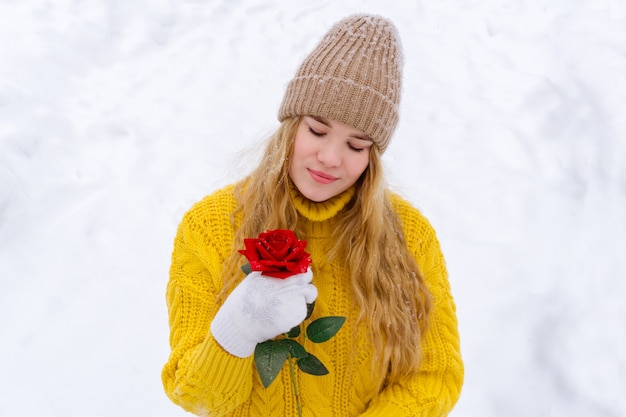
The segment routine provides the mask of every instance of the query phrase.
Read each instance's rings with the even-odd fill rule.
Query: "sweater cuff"
[[[196,362],[197,376],[203,380],[218,382],[219,380],[223,391],[234,390],[241,385],[243,378],[252,371],[253,357],[243,359],[232,355],[224,350],[209,332],[205,340],[196,353],[194,360]]]

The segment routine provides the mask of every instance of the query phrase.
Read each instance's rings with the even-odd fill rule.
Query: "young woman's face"
[[[368,166],[370,149],[373,143],[365,133],[340,122],[319,117],[304,116],[299,124],[296,134],[293,153],[290,164],[289,171],[290,178],[301,193],[310,200],[320,202],[327,200],[341,193],[351,187],[358,179]]]

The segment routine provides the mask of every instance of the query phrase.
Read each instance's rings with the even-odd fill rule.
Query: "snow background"
[[[390,182],[430,218],[441,238],[457,303],[466,373],[465,386],[453,416],[624,416],[626,384],[624,285],[626,239],[626,6],[623,0],[479,0],[368,1],[188,0],[88,1],[0,0],[0,416],[180,416],[188,414],[169,402],[161,387],[160,372],[169,352],[165,292],[173,235],[183,214],[196,200],[239,177],[253,163],[239,151],[252,150],[277,126],[276,113],[286,85],[299,64],[333,22],[353,12],[368,11],[394,19],[402,37],[406,61],[401,123],[385,157]]]

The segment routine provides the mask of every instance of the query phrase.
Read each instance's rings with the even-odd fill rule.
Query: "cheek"
[[[365,171],[369,164],[369,151],[367,152],[363,152],[357,155],[357,159],[352,160],[350,172],[352,177],[360,177],[363,172]]]

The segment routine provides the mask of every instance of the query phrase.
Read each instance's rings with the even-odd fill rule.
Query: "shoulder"
[[[436,238],[436,233],[430,222],[422,212],[415,207],[407,200],[402,197],[397,193],[389,192],[388,197],[393,210],[398,217],[401,223],[409,246],[416,245],[423,246]]]
[[[179,226],[179,234],[186,240],[198,241],[203,245],[211,244],[221,246],[225,241],[232,240],[233,233],[231,219],[231,214],[235,211],[237,204],[234,194],[234,185],[228,185],[206,196],[194,204],[185,214]]]
[[[224,210],[234,209],[236,205],[236,201],[234,195],[235,184],[231,184],[217,190],[201,199],[193,205],[192,210],[205,210],[203,209],[219,210],[226,209]]]
[[[221,219],[224,217],[229,220],[230,215],[236,208],[237,203],[234,194],[234,184],[231,184],[215,191],[195,203],[185,214],[184,220],[190,221],[201,222],[209,220],[213,222]]]

